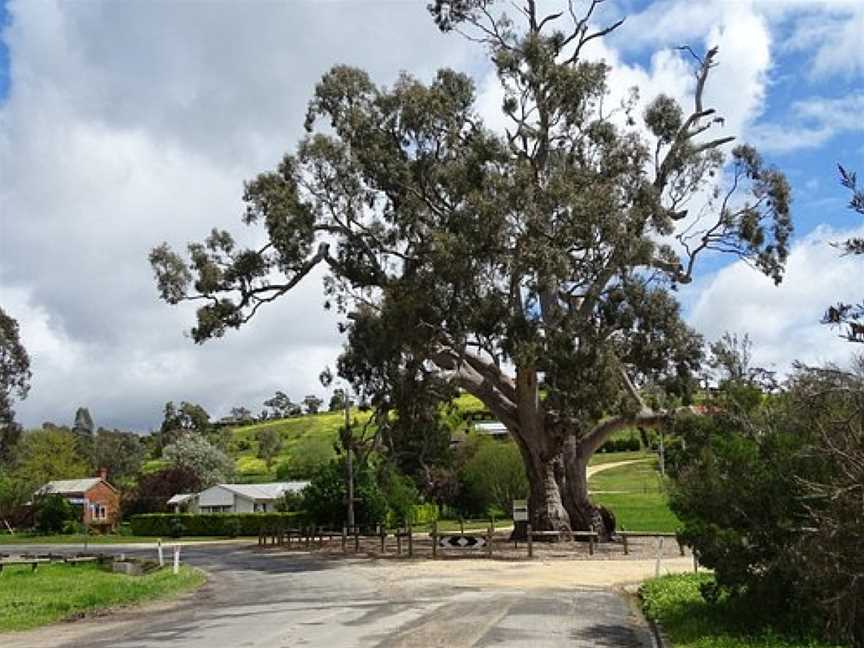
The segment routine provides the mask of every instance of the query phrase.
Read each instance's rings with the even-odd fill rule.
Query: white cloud
[[[864,236],[864,228],[847,231],[835,231],[823,225],[793,246],[788,261],[784,282],[778,287],[769,279],[740,261],[736,262],[682,290],[682,297],[693,302],[687,316],[690,323],[709,340],[717,340],[724,332],[749,333],[753,341],[754,365],[786,371],[795,360],[813,364],[831,362],[846,364],[854,348],[838,337],[837,332],[819,323],[825,308],[836,301],[859,302],[863,296],[861,279],[864,263],[860,257],[842,256],[829,243],[853,236]]]
[[[786,153],[819,147],[838,135],[851,132],[864,132],[864,120],[861,116],[864,111],[864,93],[855,93],[844,97],[834,98],[815,97],[805,100],[795,102],[791,107],[789,120],[787,124],[770,123],[760,124],[751,129],[751,134],[761,150],[768,152]]]
[[[193,307],[173,308],[159,302],[147,258],[148,250],[165,239],[177,247],[201,238],[214,226],[230,229],[246,239],[261,236],[240,226],[242,181],[274,165],[301,135],[305,107],[319,78],[332,65],[345,62],[367,69],[376,82],[389,85],[404,68],[425,79],[440,66],[466,67],[468,43],[439,34],[422,7],[389,3],[302,3],[254,5],[177,3],[63,3],[30,1],[10,3],[11,26],[2,34],[11,51],[11,92],[0,113],[0,304],[20,321],[23,338],[33,357],[33,385],[28,399],[15,407],[25,425],[69,421],[78,405],[89,405],[99,425],[141,428],[157,423],[165,400],[193,400],[216,416],[241,403],[255,409],[277,388],[297,398],[322,390],[316,379],[321,368],[334,362],[342,343],[333,314],[322,310],[321,274],[310,277],[289,296],[261,311],[251,325],[201,347],[182,335],[194,322]]]

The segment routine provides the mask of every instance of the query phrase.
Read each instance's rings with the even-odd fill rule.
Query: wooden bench
[[[675,539],[678,546],[680,555],[684,557],[684,545],[681,543],[680,538],[677,533],[669,532],[634,532],[620,531],[616,534],[622,538],[623,544],[624,554],[629,556],[628,538],[644,537],[665,538],[670,537]]]
[[[4,567],[16,565],[31,565],[32,569],[31,571],[35,572],[39,564],[44,563],[49,563],[51,559],[43,558],[20,558],[16,559],[6,559],[0,560],[0,574],[2,574]]]

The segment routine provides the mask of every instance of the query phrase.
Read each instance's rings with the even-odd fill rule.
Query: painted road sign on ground
[[[467,548],[476,548],[486,546],[486,540],[483,536],[463,535],[452,535],[450,536],[443,536],[439,537],[438,542],[439,546],[443,548],[454,548],[458,549]]]

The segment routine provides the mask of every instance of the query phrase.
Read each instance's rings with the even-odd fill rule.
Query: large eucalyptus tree
[[[697,259],[714,251],[736,255],[780,282],[791,231],[788,184],[782,174],[765,166],[754,149],[741,145],[724,154],[732,135],[715,135],[724,122],[703,99],[718,50],[692,56],[695,78],[692,105],[685,109],[669,97],[659,96],[639,115],[632,100],[609,107],[606,63],[585,57],[586,45],[620,25],[594,28],[599,0],[585,4],[563,1],[559,11],[542,15],[534,0],[524,0],[510,18],[513,4],[486,0],[436,0],[428,8],[442,32],[458,31],[486,47],[504,93],[505,133],[488,129],[478,112],[475,85],[468,76],[444,68],[428,85],[404,73],[390,89],[376,86],[362,70],[338,65],[323,76],[309,105],[306,136],[275,170],[246,183],[244,223],[265,227],[269,241],[259,249],[238,249],[230,233],[214,230],[202,244],[190,244],[187,262],[163,243],[150,254],[161,296],[170,303],[202,300],[192,337],[199,343],[245,324],[265,304],[284,296],[320,263],[330,270],[324,285],[329,302],[346,314],[349,343],[339,370],[358,385],[382,394],[395,377],[433,386],[455,385],[478,397],[510,431],[523,456],[531,488],[529,506],[534,528],[609,528],[609,522],[588,499],[585,468],[592,453],[617,429],[663,422],[672,412],[643,397],[647,383],[683,390],[700,357],[701,338],[682,323],[673,289],[692,280]]]

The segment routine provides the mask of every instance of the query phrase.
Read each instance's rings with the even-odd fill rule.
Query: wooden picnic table
[[[35,572],[39,564],[51,562],[49,558],[6,558],[1,560],[0,561],[0,574],[2,574],[4,567],[16,565],[31,565],[32,569],[31,571]]]

